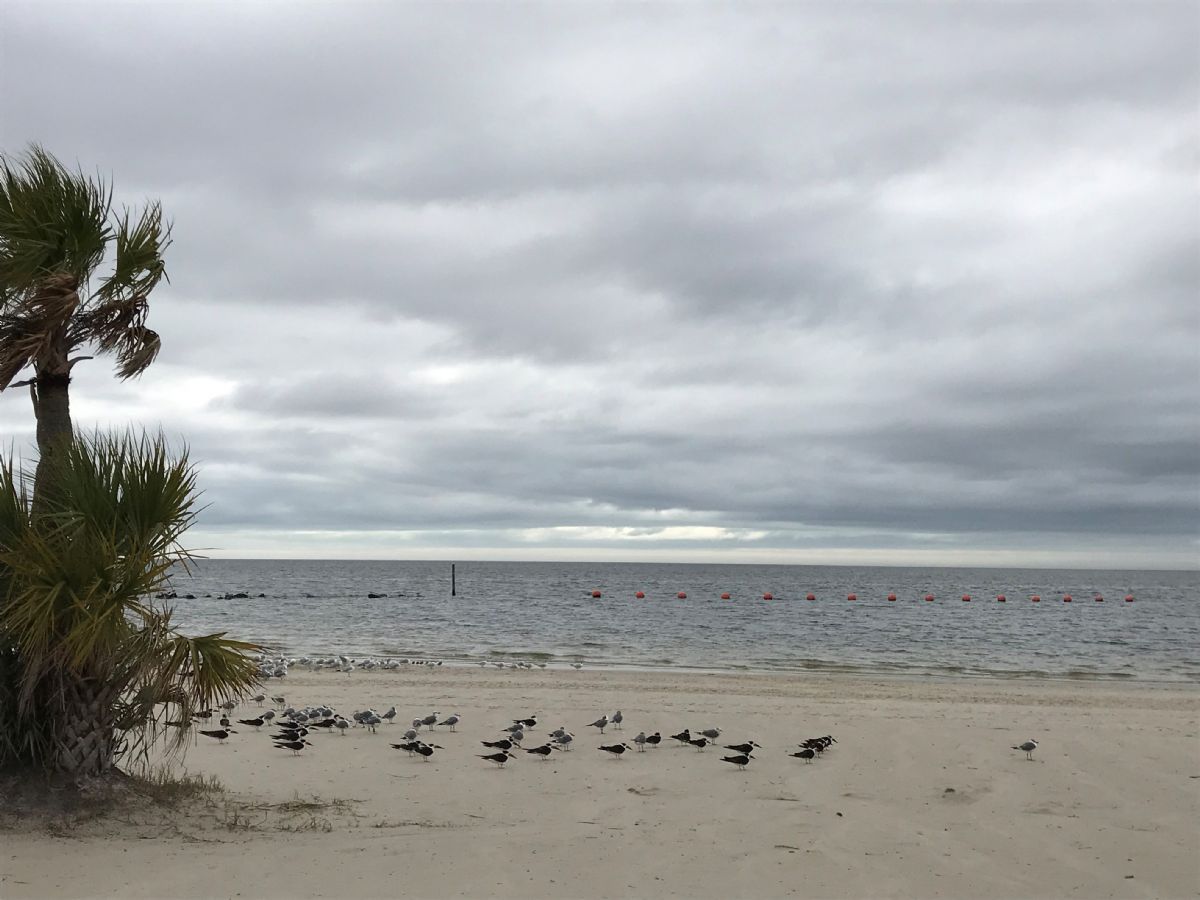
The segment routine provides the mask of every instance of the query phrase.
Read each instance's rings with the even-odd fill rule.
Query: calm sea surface
[[[1200,573],[1182,572],[573,563],[458,562],[456,597],[451,594],[449,562],[200,560],[194,575],[174,578],[176,620],[184,633],[222,632],[275,646],[284,654],[427,658],[458,662],[521,660],[549,663],[726,670],[807,670],[1200,681]],[[224,599],[231,593],[249,593],[249,599]]]

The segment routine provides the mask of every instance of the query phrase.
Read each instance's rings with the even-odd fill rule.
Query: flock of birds
[[[230,719],[239,704],[231,699],[215,709],[196,712],[196,721],[202,724],[219,714],[218,729],[199,728],[197,733],[223,744],[236,732],[235,723],[258,731],[267,726],[274,747],[298,755],[313,744],[307,739],[317,731],[345,733],[352,728],[362,728],[375,734],[379,726],[395,723],[399,713],[394,705],[382,714],[372,709],[353,712],[349,718],[324,705],[298,708],[287,706],[285,696],[270,696],[274,709],[263,709],[269,697],[260,694],[248,699],[262,710],[257,716]],[[479,743],[489,752],[475,754],[479,758],[502,768],[522,752],[546,761],[554,753],[571,751],[576,737],[563,726],[548,732],[545,741],[529,747],[525,736],[538,727],[539,713],[511,720],[495,740],[484,740]],[[463,719],[457,713],[444,717],[437,711],[422,717],[414,718],[398,742],[389,742],[392,748],[427,761],[445,747],[426,739],[440,727],[452,733]],[[664,740],[662,733],[641,731],[628,742],[600,744],[597,749],[619,759],[628,751],[645,752],[647,748],[657,749]],[[722,732],[721,728],[711,727],[693,732],[689,728],[667,738],[700,751],[719,744]],[[743,770],[755,759],[754,752],[763,747],[752,739],[744,742],[719,745],[732,754],[720,756],[722,761]],[[788,755],[810,763],[838,742],[832,735],[805,739]],[[611,715],[605,715],[586,725],[604,736],[606,729],[623,730],[624,714],[618,710]]]
[[[406,666],[419,666],[438,667],[443,665],[443,660],[415,658],[358,658],[342,655],[323,657],[293,657],[271,656],[264,654],[258,659],[258,674],[261,680],[286,678],[291,667],[301,668],[308,672],[339,672],[349,674],[359,670],[368,672],[373,670],[386,671],[396,670]],[[547,669],[547,663],[519,660],[508,662],[495,661],[491,662],[480,661],[476,664],[480,667],[491,666],[498,669]],[[583,669],[583,664],[577,661],[569,664],[573,669]]]

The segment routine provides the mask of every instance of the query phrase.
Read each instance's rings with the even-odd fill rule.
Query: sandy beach
[[[695,674],[663,672],[410,668],[394,672],[293,674],[266,692],[285,694],[290,705],[326,703],[344,712],[397,705],[399,722],[434,711],[463,716],[456,734],[440,729],[430,740],[444,747],[428,763],[388,747],[403,725],[310,737],[314,745],[296,758],[245,726],[223,746],[202,737],[182,763],[188,772],[216,776],[226,789],[180,809],[138,808],[103,817],[32,823],[6,821],[0,834],[0,898],[126,897],[878,897],[1027,898],[1040,897],[1194,897],[1200,889],[1200,689],[1185,685]],[[647,732],[714,727],[723,728],[723,744],[753,739],[764,746],[746,772],[720,761],[720,750],[671,746],[614,759],[596,746]],[[512,718],[537,713],[540,721],[525,745],[540,744],[546,731],[563,724],[576,735],[575,749],[543,761],[525,755],[501,770],[475,756]],[[812,765],[785,755],[799,740],[831,733],[839,743]],[[620,708],[625,728],[600,737],[587,723]],[[1032,736],[1042,743],[1032,762],[1010,747]]]

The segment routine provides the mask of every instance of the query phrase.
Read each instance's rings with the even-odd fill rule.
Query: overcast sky
[[[12,154],[37,140],[68,163],[112,176],[119,201],[159,198],[175,224],[166,284],[153,295],[151,324],[163,337],[161,358],[138,382],[118,384],[106,360],[79,365],[71,394],[77,426],[156,426],[190,445],[208,506],[189,540],[214,556],[679,560],[688,561],[1196,567],[1200,560],[1200,7],[1195,3],[749,4],[19,3],[0,4],[0,149]],[[29,397],[20,389],[0,395],[0,434],[21,454],[34,444]]]

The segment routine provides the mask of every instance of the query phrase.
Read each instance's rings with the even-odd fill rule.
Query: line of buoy
[[[594,599],[600,599],[603,595],[600,590],[592,590],[589,595]],[[935,602],[935,594],[929,593],[922,596],[925,602]],[[761,598],[767,601],[774,600],[774,594],[766,591]],[[887,602],[896,602],[898,598],[895,593],[889,593],[886,597]],[[858,593],[850,593],[846,595],[848,601],[858,601]],[[733,596],[728,592],[724,592],[719,595],[721,600],[730,600]],[[1065,593],[1062,597],[1063,602],[1068,603],[1073,602],[1073,596]],[[997,602],[1003,603],[1007,602],[1006,594],[998,594],[996,598]],[[645,599],[646,593],[640,590],[635,592],[634,597],[638,599]],[[814,601],[818,598],[812,592],[805,594],[806,601]],[[962,602],[968,602],[972,601],[972,595],[964,593],[961,597]],[[1131,603],[1135,601],[1134,595],[1128,594],[1123,598],[1126,603]],[[679,591],[675,596],[679,599],[687,599],[687,592]],[[1041,595],[1031,595],[1031,602],[1038,603],[1042,600]],[[1094,602],[1104,602],[1104,597],[1100,594],[1094,594]]]

